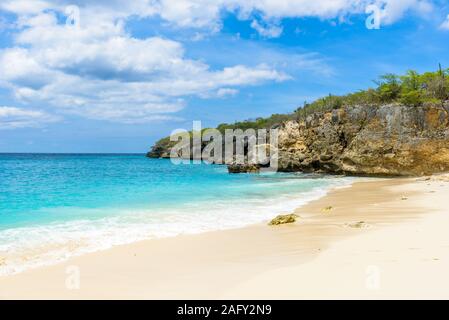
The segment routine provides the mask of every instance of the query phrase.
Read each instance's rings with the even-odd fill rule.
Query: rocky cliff
[[[374,107],[366,106],[345,107],[325,113],[319,113],[309,116],[304,121],[292,121],[284,123],[280,129],[279,144],[279,167],[281,171],[293,171],[338,173],[354,175],[390,176],[395,175],[422,175],[440,172],[449,171],[449,104],[442,106],[433,105],[414,107],[392,104]]]
[[[327,112],[315,113],[302,120],[283,122],[279,128],[279,171],[319,172],[337,174],[381,176],[398,176],[421,175],[449,171],[449,103],[442,105],[409,106],[397,104],[392,104],[377,106],[346,106]],[[149,156],[168,155],[168,145],[164,147],[156,145]],[[230,172],[236,172],[255,171],[254,166],[242,166],[230,165]]]

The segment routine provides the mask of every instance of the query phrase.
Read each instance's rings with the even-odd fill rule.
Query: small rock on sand
[[[429,181],[438,182],[449,182],[449,175],[447,174],[442,174],[440,175],[436,175],[429,177],[422,178],[417,180],[418,181],[424,181],[431,182]]]
[[[295,214],[290,214],[286,215],[279,215],[268,223],[272,226],[274,225],[278,225],[292,223],[296,222],[297,218],[299,218],[299,216]]]
[[[358,221],[360,222],[347,223],[346,222],[344,226],[346,227],[360,229],[366,229],[371,227],[372,226],[363,221]]]
[[[321,210],[324,212],[329,212],[333,210],[333,207],[332,206],[328,206],[324,208]]]

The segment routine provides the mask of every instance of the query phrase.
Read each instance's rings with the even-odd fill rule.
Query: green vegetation
[[[306,102],[292,113],[288,114],[274,114],[269,117],[237,122],[231,124],[223,123],[216,128],[223,133],[227,129],[259,129],[270,128],[283,122],[290,120],[301,120],[314,113],[321,112],[326,112],[346,106],[368,105],[375,107],[385,104],[397,103],[413,107],[417,107],[427,104],[441,104],[449,99],[449,69],[443,69],[440,64],[439,70],[435,72],[426,72],[422,74],[412,70],[408,71],[405,75],[400,76],[393,74],[387,74],[380,77],[375,83],[376,87],[341,96],[332,95],[330,94],[311,103]],[[173,144],[168,137],[158,141],[155,146],[159,150],[164,150]]]
[[[238,122],[233,123],[235,124],[220,124],[217,128],[220,132],[224,133],[225,129],[240,129],[244,130],[249,129],[259,129],[270,128],[275,125],[292,119],[295,116],[292,114],[274,114],[267,118],[258,118],[254,120],[249,120]]]
[[[370,105],[374,107],[384,104],[391,103],[398,103],[410,106],[420,106],[426,103],[440,104],[449,99],[449,69],[442,69],[440,65],[439,71],[433,72],[428,72],[421,74],[415,71],[411,70],[404,75],[400,76],[393,74],[387,74],[380,77],[375,83],[377,87],[342,96],[330,95],[310,103],[305,102],[303,106],[289,114],[275,114],[267,118],[259,118],[253,121],[247,121],[237,122],[233,124],[220,124],[217,128],[221,131],[229,129],[269,128],[279,123],[289,120],[298,120],[306,118],[308,115],[319,112],[325,112],[345,106]]]

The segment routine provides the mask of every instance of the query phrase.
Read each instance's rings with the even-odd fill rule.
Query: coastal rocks
[[[268,225],[272,226],[284,224],[287,224],[296,222],[297,218],[299,218],[299,216],[295,214],[289,214],[287,215],[279,215],[268,223],[270,224]]]
[[[380,106],[349,106],[326,113],[317,113],[302,121],[290,121],[283,124],[279,129],[279,171],[289,172],[293,171],[372,176],[420,176],[449,171],[449,118],[447,110],[442,106],[431,105],[419,107],[415,107],[395,104]]]
[[[341,174],[356,176],[422,176],[445,172],[449,172],[449,101],[444,105],[429,104],[422,106],[410,106],[398,104],[389,104],[378,106],[361,105],[357,106],[344,106],[328,112],[318,112],[308,116],[302,120],[282,122],[278,127],[278,152],[268,153],[277,157],[277,170],[281,172],[295,172]],[[262,167],[270,166],[268,158],[267,162],[251,164],[247,161],[243,164],[228,163],[229,173],[258,173]],[[160,140],[147,155],[150,157],[169,157],[172,144],[169,139],[165,138]],[[245,144],[245,158],[249,155]]]
[[[161,146],[157,146],[154,148],[149,152],[145,155],[149,158],[169,158],[170,156],[170,154],[164,150]]]
[[[258,173],[260,170],[260,166],[255,164],[246,164],[242,165],[236,164],[231,164],[229,165],[228,166],[228,172],[231,173]]]
[[[428,181],[445,182],[449,182],[449,174],[442,174],[440,175],[435,175],[431,177],[427,177],[423,179],[417,181]]]
[[[328,206],[324,208],[321,210],[321,211],[325,213],[330,213],[334,208],[332,206]]]
[[[372,226],[363,221],[358,221],[360,222],[348,223],[344,224],[344,227],[358,229],[367,229],[371,227]]]

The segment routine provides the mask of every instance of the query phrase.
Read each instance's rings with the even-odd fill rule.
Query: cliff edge
[[[394,176],[424,175],[449,171],[449,103],[440,106],[432,105],[415,107],[396,104],[391,104],[373,107],[369,106],[358,106],[344,107],[328,112],[314,114],[301,121],[289,121],[281,125],[279,137],[279,171],[321,172],[354,175]]]
[[[300,120],[285,121],[279,125],[279,172],[313,172],[337,174],[375,176],[418,176],[449,171],[449,102],[440,105],[430,104],[422,106],[409,106],[395,103],[376,106],[344,106],[325,112],[316,112]],[[147,156],[154,158],[169,157],[171,145],[168,138],[164,138],[151,149]],[[230,172],[256,172],[253,165],[249,171],[246,166],[230,165]]]

